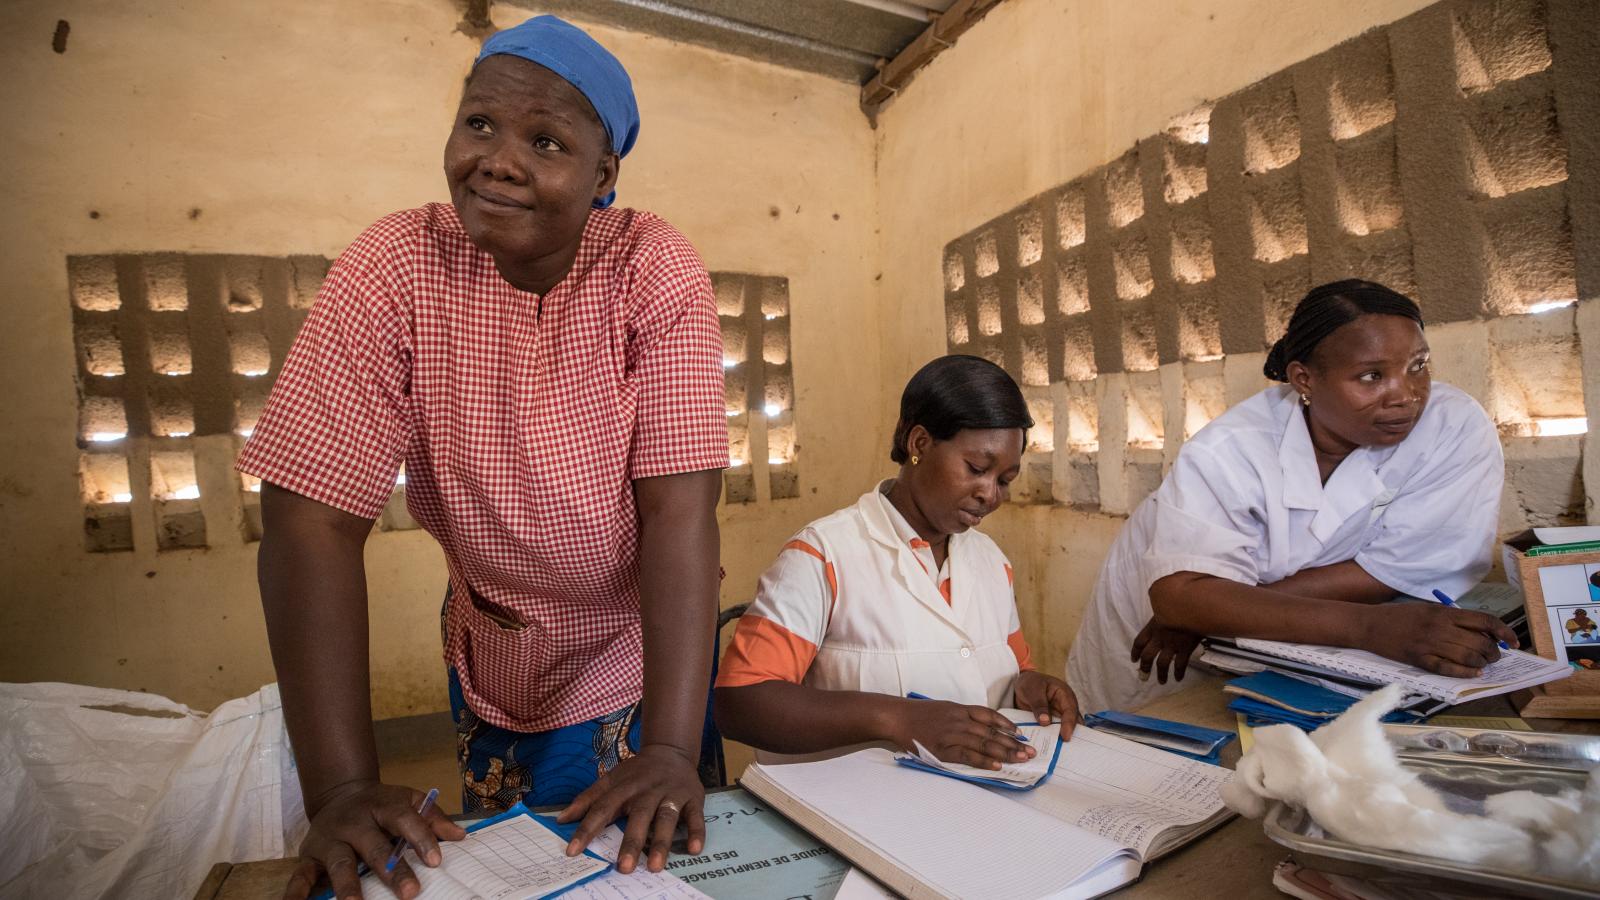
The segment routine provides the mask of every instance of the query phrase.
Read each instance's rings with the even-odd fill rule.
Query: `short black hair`
[[[1347,279],[1314,287],[1296,306],[1283,337],[1274,344],[1263,367],[1264,376],[1274,381],[1288,382],[1287,367],[1291,362],[1308,362],[1319,343],[1340,327],[1365,315],[1374,314],[1396,315],[1411,319],[1421,328],[1424,324],[1419,307],[1408,297],[1382,284],[1358,279]]]
[[[893,462],[903,464],[909,459],[905,446],[907,435],[917,425],[923,426],[935,440],[948,440],[964,429],[1017,428],[1025,432],[1034,425],[1019,385],[1000,366],[980,357],[957,354],[934,359],[913,375],[902,393],[899,418],[894,434],[890,457]]]

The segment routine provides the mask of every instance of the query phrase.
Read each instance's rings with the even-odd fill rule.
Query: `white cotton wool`
[[[1279,800],[1307,810],[1318,825],[1338,839],[1373,847],[1414,853],[1469,863],[1600,883],[1600,770],[1591,773],[1587,789],[1548,796],[1526,791],[1507,792],[1487,799],[1484,817],[1450,811],[1443,797],[1402,767],[1379,722],[1400,700],[1399,686],[1389,686],[1360,701],[1343,715],[1309,735],[1290,725],[1274,725],[1255,730],[1255,747],[1241,758],[1234,777],[1221,790],[1224,802],[1250,818],[1264,815],[1269,800]]]

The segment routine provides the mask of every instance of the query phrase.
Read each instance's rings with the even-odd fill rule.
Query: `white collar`
[[[1317,512],[1310,526],[1311,533],[1321,542],[1328,541],[1351,516],[1369,507],[1387,489],[1377,472],[1378,455],[1369,447],[1357,447],[1338,465],[1326,483],[1322,482],[1306,419],[1296,396],[1290,392],[1282,401],[1289,409],[1280,446],[1279,461],[1284,480],[1282,501],[1286,507]],[[1387,458],[1392,451],[1383,447],[1382,457]]]

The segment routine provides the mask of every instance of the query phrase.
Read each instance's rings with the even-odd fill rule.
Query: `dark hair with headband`
[[[895,430],[890,456],[894,463],[904,463],[909,459],[905,446],[907,435],[917,425],[923,426],[935,440],[948,440],[964,429],[1018,428],[1025,432],[1034,425],[1020,388],[1004,369],[985,359],[968,355],[948,355],[934,360],[922,367],[909,381],[902,395],[899,420]]]
[[[1355,279],[1349,279],[1322,285],[1312,289],[1296,306],[1283,337],[1272,346],[1263,368],[1264,375],[1273,381],[1288,382],[1287,367],[1292,362],[1307,362],[1321,341],[1337,329],[1365,315],[1378,314],[1401,316],[1412,320],[1421,328],[1424,324],[1418,305],[1405,295],[1378,283]]]

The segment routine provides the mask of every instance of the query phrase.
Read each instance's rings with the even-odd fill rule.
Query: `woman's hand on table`
[[[1354,609],[1359,614],[1353,646],[1448,677],[1476,677],[1484,667],[1499,659],[1502,654],[1496,642],[1503,641],[1512,649],[1520,645],[1514,632],[1498,618],[1487,613],[1429,603],[1407,602]]]
[[[998,771],[1002,765],[1025,761],[1037,752],[1016,739],[1017,726],[998,712],[985,706],[971,706],[940,700],[904,699],[894,703],[892,720],[887,730],[891,741],[906,752],[916,753],[915,744],[920,744],[942,761]]]
[[[623,761],[580,794],[557,816],[560,823],[583,819],[566,851],[569,856],[578,854],[605,829],[624,815],[628,818],[616,863],[617,870],[625,874],[633,872],[641,855],[646,855],[647,870],[658,873],[665,867],[676,827],[681,820],[688,830],[687,849],[690,854],[700,854],[705,842],[704,787],[700,782],[695,759],[682,749],[663,744],[644,746],[637,754]]]
[[[363,862],[402,900],[410,900],[421,892],[421,885],[409,864],[403,857],[391,873],[385,868],[397,836],[405,838],[425,864],[436,867],[442,859],[437,840],[462,840],[466,832],[435,807],[425,817],[416,811],[425,795],[411,788],[368,781],[343,784],[323,796],[300,848],[300,860],[283,893],[284,900],[303,900],[310,895],[321,874],[326,873],[338,900],[362,897],[358,867]]]
[[[1019,672],[1014,689],[1014,703],[1018,708],[1033,713],[1040,725],[1048,725],[1053,720],[1061,722],[1061,738],[1066,740],[1081,717],[1075,694],[1065,680],[1033,670]]]
[[[1201,639],[1200,635],[1163,625],[1152,618],[1135,638],[1131,648],[1130,660],[1138,665],[1141,681],[1148,680],[1153,667],[1159,684],[1166,684],[1169,666],[1175,681],[1181,681],[1185,675],[1190,658]]]

